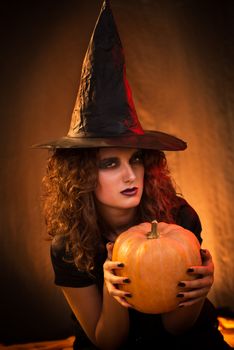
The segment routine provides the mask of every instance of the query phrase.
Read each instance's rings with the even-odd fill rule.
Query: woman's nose
[[[129,164],[125,164],[127,165],[124,165],[123,170],[123,181],[126,182],[133,182],[136,178],[136,176],[132,168]]]

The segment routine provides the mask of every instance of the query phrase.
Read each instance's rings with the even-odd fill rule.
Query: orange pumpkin
[[[200,248],[200,244],[196,237],[192,232],[174,224],[169,224],[162,222],[153,221],[152,223],[144,223],[132,227],[119,235],[114,244],[113,251],[112,260],[124,263],[124,267],[115,271],[117,275],[130,278],[131,283],[124,285],[119,285],[119,288],[132,294],[132,298],[128,298],[128,302],[137,310],[145,313],[162,313],[170,311],[176,308],[181,300],[175,296],[182,290],[178,286],[179,281],[195,279],[195,277],[188,274],[187,269],[192,266],[201,265]],[[184,292],[187,289],[183,288]]]

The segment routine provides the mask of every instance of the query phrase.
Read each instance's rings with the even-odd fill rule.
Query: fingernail
[[[184,307],[184,304],[179,304],[178,307],[180,308]]]
[[[131,298],[132,296],[132,294],[131,293],[127,293],[126,292],[125,297]]]
[[[185,297],[184,296],[184,294],[182,293],[180,293],[175,296],[179,298]]]
[[[118,267],[124,267],[124,264],[122,263],[117,264]]]
[[[127,278],[122,281],[125,283],[130,283],[131,282],[130,279]]]
[[[200,253],[206,254],[206,249],[200,249]]]
[[[192,268],[188,268],[187,272],[190,273],[190,272],[194,272],[194,269]]]
[[[185,287],[187,285],[185,283],[181,282],[179,282],[178,285],[180,287]]]

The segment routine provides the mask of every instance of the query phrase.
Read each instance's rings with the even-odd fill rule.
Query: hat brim
[[[120,136],[106,137],[83,137],[85,136],[77,137],[62,137],[56,140],[44,143],[38,144],[33,145],[32,148],[44,148],[48,149],[61,148],[78,148],[115,147],[134,148],[149,149],[169,151],[176,151],[185,150],[187,146],[186,142],[172,135],[165,133],[157,131],[144,131],[144,134],[132,134]]]

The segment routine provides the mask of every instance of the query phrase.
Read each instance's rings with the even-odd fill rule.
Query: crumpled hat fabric
[[[67,135],[48,142],[33,145],[32,148],[81,148],[104,147],[130,147],[146,149],[167,150],[172,150],[176,151],[186,149],[187,145],[184,141],[172,135],[159,131],[143,130],[137,115],[132,96],[131,89],[126,76],[126,68],[124,54],[122,45],[115,22],[109,1],[104,1],[98,18],[83,62],[79,89],[71,120],[70,128]]]

